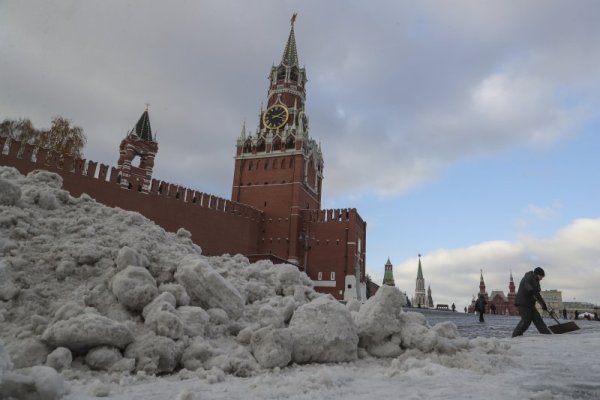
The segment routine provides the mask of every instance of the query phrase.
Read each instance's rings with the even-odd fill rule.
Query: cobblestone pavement
[[[484,315],[485,323],[479,323],[477,314],[467,314],[462,312],[458,312],[411,308],[404,308],[404,311],[411,311],[423,313],[430,325],[434,325],[440,322],[449,321],[454,322],[457,326],[461,336],[472,338],[480,336],[501,338],[506,337],[510,338],[515,327],[520,319],[518,316],[509,316],[489,314]],[[600,321],[576,320],[576,324],[584,331],[592,330],[600,333]],[[525,333],[525,335],[537,335],[539,334],[533,323]],[[545,318],[544,320],[548,326],[557,324],[552,318]],[[562,323],[568,320],[558,319]]]

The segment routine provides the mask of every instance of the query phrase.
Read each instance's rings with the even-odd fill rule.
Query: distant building
[[[546,303],[549,309],[551,309],[555,311],[557,315],[562,316],[562,311],[564,307],[562,299],[562,292],[557,290],[545,290],[541,292],[542,297]],[[549,314],[542,311],[540,304],[536,303],[536,307],[540,313],[545,314]]]
[[[486,286],[484,280],[482,271],[481,269],[480,276],[479,292],[477,296],[473,296],[472,302],[468,309],[469,313],[475,313],[475,305],[476,297],[480,294],[482,294],[487,303],[485,309],[485,313],[490,313],[492,309],[492,304],[496,314],[507,315],[519,315],[518,309],[515,305],[515,299],[516,295],[515,290],[515,286],[512,273],[510,275],[508,295],[505,295],[503,291],[499,290],[493,290],[489,296],[486,290]]]
[[[393,266],[389,258],[388,258],[387,262],[384,267],[385,269],[384,276],[382,284],[385,285],[391,286],[395,286],[395,283],[393,275]]]
[[[573,319],[575,311],[578,311],[579,314],[586,312],[592,313],[599,312],[599,306],[588,302],[577,302],[573,301],[569,302],[565,301],[563,303],[563,308],[567,310],[567,315],[569,319]]]

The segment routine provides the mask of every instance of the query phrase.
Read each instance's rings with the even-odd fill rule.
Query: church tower
[[[384,267],[385,268],[383,281],[383,285],[395,286],[395,283],[393,275],[393,266],[389,258],[388,258],[387,262]]]
[[[486,312],[489,312],[490,306],[490,300],[487,292],[486,291],[486,286],[484,281],[482,269],[481,268],[480,273],[480,274],[479,294],[482,294],[486,302],[486,307],[485,305]]]
[[[485,295],[483,296],[487,296],[485,283],[484,280],[482,272],[482,270],[480,270],[480,280],[479,289],[479,293]]]
[[[155,157],[158,151],[158,144],[152,134],[148,111],[148,104],[138,121],[132,129],[121,142],[119,149],[120,155],[117,165],[119,172],[119,182],[121,187],[145,193],[149,193]]]
[[[518,314],[518,310],[515,304],[516,293],[515,292],[515,285],[512,274],[512,270],[510,273],[509,288],[509,292],[507,296],[507,306],[509,315],[516,315]]]
[[[432,294],[430,286],[428,286],[427,293],[427,307],[432,308],[434,308],[434,302],[433,304]]]
[[[305,68],[300,66],[296,45],[294,29],[296,14],[291,19],[290,32],[279,64],[271,67],[265,108],[261,107],[258,124],[254,132],[246,132],[245,123],[237,142],[231,200],[252,206],[264,212],[264,224],[257,246],[259,253],[270,254],[307,268],[306,254],[310,245],[310,237],[300,215],[306,210],[320,210],[324,162],[320,146],[309,134],[309,119],[305,111],[307,77]]]
[[[421,261],[421,256],[419,253],[418,270],[417,274],[416,283],[415,294],[412,302],[413,306],[422,307],[428,307],[428,301],[425,289],[425,281],[423,275]]]

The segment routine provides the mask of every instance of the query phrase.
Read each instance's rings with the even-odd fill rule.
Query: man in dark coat
[[[484,298],[483,294],[479,293],[478,298],[475,303],[475,310],[480,313],[479,314],[479,322],[484,322],[484,318],[483,315],[485,311],[485,306],[487,303]]]
[[[547,306],[540,293],[541,289],[540,282],[545,275],[544,269],[538,267],[531,271],[527,272],[522,279],[519,285],[514,304],[518,307],[521,319],[512,333],[512,337],[520,336],[526,331],[532,321],[540,333],[547,334],[551,333],[537,310],[535,306],[536,300],[540,303],[543,310],[547,311]]]

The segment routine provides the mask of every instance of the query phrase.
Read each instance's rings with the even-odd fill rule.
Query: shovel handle
[[[561,324],[557,318],[555,313],[553,309],[551,308],[549,308],[549,311],[548,311],[550,315],[559,325]]]

